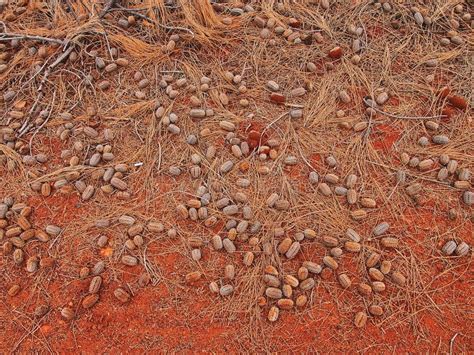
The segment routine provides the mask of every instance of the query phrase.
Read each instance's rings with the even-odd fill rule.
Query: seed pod
[[[376,206],[376,201],[370,198],[362,198],[360,202],[362,207],[369,208],[375,208]]]
[[[309,270],[305,267],[303,266],[299,268],[297,274],[299,280],[305,280],[309,275]]]
[[[234,244],[230,239],[226,238],[223,241],[223,246],[225,250],[229,253],[232,253],[236,251],[236,248]]]
[[[279,288],[271,287],[267,287],[265,291],[265,295],[269,298],[275,299],[279,299],[282,298],[282,292]]]
[[[308,239],[315,239],[317,234],[315,233],[317,232],[312,229],[308,229],[310,228],[303,230],[304,237]]]
[[[57,226],[51,225],[47,225],[45,229],[46,233],[52,236],[56,236],[60,234],[61,232],[61,228]]]
[[[13,297],[15,296],[20,292],[21,288],[19,285],[14,285],[10,287],[8,291],[8,295],[11,297]]]
[[[160,233],[164,231],[164,226],[162,223],[154,221],[149,221],[147,225],[148,232],[149,231],[153,233]]]
[[[391,278],[393,282],[399,286],[404,286],[406,282],[406,279],[404,275],[397,271],[395,271],[391,274]]]
[[[123,191],[127,189],[128,185],[122,180],[116,177],[113,177],[110,182],[112,186],[119,190]]]
[[[361,244],[357,243],[358,242],[347,241],[345,244],[345,249],[350,252],[356,253],[360,251],[361,249]]]
[[[221,287],[219,291],[220,295],[224,297],[230,295],[233,291],[234,289],[232,285],[225,285]]]
[[[91,281],[89,285],[89,293],[98,293],[100,289],[102,282],[102,277],[100,276],[95,276]]]
[[[385,289],[386,288],[384,283],[379,281],[375,281],[372,283],[372,287],[373,291],[378,292],[383,292]]]
[[[388,237],[384,237],[381,241],[381,245],[386,248],[397,248],[399,243],[399,242],[398,238]]]
[[[98,238],[97,243],[98,247],[103,248],[108,242],[108,237],[104,235],[102,235]]]
[[[38,269],[38,264],[39,262],[38,257],[34,256],[28,258],[26,264],[26,268],[27,272],[33,273],[37,271]]]
[[[351,214],[352,219],[356,220],[357,221],[365,219],[367,216],[367,212],[365,210],[359,209],[358,210],[352,211]]]
[[[142,233],[144,228],[142,224],[141,224],[138,223],[133,225],[128,228],[127,233],[129,237],[133,237],[141,233]]]
[[[91,270],[93,275],[98,275],[102,273],[105,269],[105,265],[104,261],[98,261]]]
[[[351,241],[359,243],[361,239],[358,233],[354,230],[350,228],[349,227],[346,231],[346,235]]]
[[[373,233],[375,236],[379,236],[385,233],[389,228],[389,224],[387,222],[383,222],[379,224],[373,229]]]
[[[319,191],[325,196],[329,196],[333,193],[332,192],[329,186],[325,183],[320,183],[319,187]]]
[[[447,136],[443,135],[435,135],[437,136],[433,136],[432,139],[433,143],[440,145],[444,145],[449,143],[449,138]]]
[[[187,283],[192,283],[197,281],[201,279],[202,275],[201,272],[197,271],[196,271],[188,273],[185,277],[185,279]]]
[[[336,247],[339,243],[338,239],[333,237],[328,236],[324,236],[322,239],[323,246],[324,245],[328,247]]]
[[[301,247],[300,243],[296,241],[292,243],[285,255],[288,259],[291,259],[295,257],[299,251]]]
[[[323,258],[323,262],[325,265],[333,270],[336,270],[338,267],[338,263],[330,256],[326,256],[324,257]]]
[[[98,301],[99,300],[99,296],[98,293],[92,293],[94,294],[90,294],[85,297],[82,302],[82,305],[84,309],[89,309],[93,307]]]
[[[295,277],[291,275],[285,275],[284,280],[287,284],[294,288],[298,287],[299,284],[299,280]]]
[[[68,307],[65,307],[61,309],[61,315],[64,319],[68,320],[72,320],[74,317],[74,312],[72,308]]]
[[[127,265],[128,266],[134,266],[138,264],[138,259],[135,257],[128,255],[124,255],[121,260],[123,264]]]
[[[339,282],[344,289],[349,288],[351,285],[352,284],[350,279],[347,274],[341,274],[337,276],[339,277],[338,278]]]
[[[452,255],[456,249],[457,245],[456,242],[451,240],[451,241],[446,242],[442,249],[442,252],[446,255]]]
[[[354,325],[358,328],[362,328],[366,325],[367,319],[367,314],[364,312],[358,312],[355,316],[354,321]]]
[[[437,178],[439,181],[443,181],[447,179],[449,174],[448,169],[444,167],[438,171]]]
[[[474,204],[474,193],[470,191],[465,191],[463,194],[463,201],[466,205],[470,206]]]
[[[379,270],[375,268],[370,268],[368,272],[370,277],[374,280],[377,281],[381,281],[385,278],[384,277],[383,273]]]
[[[468,254],[469,252],[469,246],[467,243],[463,242],[462,242],[457,246],[455,251],[456,255],[460,256],[464,256]]]
[[[361,295],[366,296],[367,296],[371,295],[372,291],[372,289],[369,285],[364,283],[360,283],[358,286],[358,291]]]
[[[392,265],[390,261],[386,260],[383,260],[380,266],[380,271],[385,275],[386,275],[390,272]]]
[[[464,189],[462,190],[468,189],[472,186],[471,185],[469,181],[465,181],[459,180],[454,182],[454,187],[458,188],[459,189]]]
[[[229,216],[237,214],[239,211],[239,209],[237,205],[230,205],[223,208],[223,213]]]
[[[276,306],[272,306],[269,311],[268,316],[269,317],[267,317],[270,322],[274,322],[278,320],[279,314],[279,308]]]
[[[125,303],[129,301],[130,299],[130,294],[122,288],[118,288],[114,290],[114,295],[121,303]]]
[[[47,314],[50,308],[48,305],[41,305],[37,307],[36,307],[34,311],[35,318],[36,317],[41,317]]]
[[[24,260],[24,253],[22,249],[16,249],[13,253],[13,258],[14,262],[18,265],[22,264]]]
[[[307,302],[307,296],[305,295],[299,295],[296,300],[296,306],[301,307],[305,306]]]
[[[369,268],[374,267],[379,261],[381,257],[381,255],[377,253],[373,252],[367,259],[366,262],[366,266]]]
[[[418,164],[419,171],[426,171],[430,169],[433,166],[434,162],[432,159],[426,159],[422,161]]]
[[[384,312],[383,313],[383,308],[377,305],[373,305],[369,306],[369,311],[372,315],[377,316],[381,316]]]
[[[290,299],[286,298],[287,299],[279,299],[277,302],[277,304],[279,308],[284,310],[288,310],[292,309],[294,305],[294,301]]]
[[[337,184],[339,180],[339,177],[337,175],[333,174],[327,174],[325,177],[325,181],[332,184]]]
[[[303,261],[303,266],[308,269],[308,271],[314,274],[320,274],[322,270],[322,268],[320,265],[310,261],[305,261],[304,263]]]
[[[215,250],[221,250],[223,247],[223,243],[221,237],[218,235],[214,235],[211,239],[211,243],[212,245]]]
[[[223,175],[224,174],[228,172],[233,168],[234,164],[231,160],[224,162],[220,167],[220,171]]]
[[[281,284],[280,280],[275,276],[270,274],[265,274],[263,278],[264,282],[270,287],[272,287],[279,288]]]
[[[315,285],[315,280],[313,278],[309,278],[304,280],[300,283],[300,289],[304,291],[306,291],[312,289]]]
[[[244,265],[249,266],[253,263],[254,258],[254,254],[250,251],[245,253],[243,260]]]

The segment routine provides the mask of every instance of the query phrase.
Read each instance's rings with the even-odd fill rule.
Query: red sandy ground
[[[429,308],[417,311],[418,325],[416,335],[413,326],[408,320],[395,326],[390,318],[370,319],[364,329],[358,329],[353,326],[353,315],[360,303],[356,294],[331,286],[337,284],[335,273],[328,274],[324,283],[318,282],[313,292],[311,305],[301,310],[281,311],[279,321],[271,325],[265,320],[267,309],[262,310],[260,322],[250,325],[248,314],[239,314],[231,319],[211,318],[207,310],[222,301],[219,297],[211,295],[207,288],[208,282],[203,280],[190,287],[183,282],[179,267],[187,258],[176,252],[154,259],[166,280],[178,280],[179,293],[171,293],[165,282],[140,288],[129,303],[122,305],[113,297],[113,289],[126,283],[133,284],[142,271],[140,267],[124,270],[120,282],[109,277],[102,287],[100,301],[90,311],[84,311],[78,303],[77,295],[83,295],[88,286],[88,280],[70,279],[67,284],[56,273],[55,268],[71,262],[80,266],[81,260],[57,260],[48,277],[50,281],[46,285],[51,311],[41,321],[39,330],[32,327],[36,322],[15,313],[15,308],[28,301],[32,287],[27,279],[19,278],[23,290],[15,297],[6,296],[6,292],[2,293],[0,311],[4,320],[1,325],[0,350],[5,353],[15,349],[21,352],[41,351],[95,353],[116,351],[139,353],[146,351],[175,352],[194,352],[201,350],[209,352],[270,351],[291,352],[314,351],[388,353],[400,353],[445,352],[472,353],[474,349],[472,334],[473,319],[467,310],[472,309],[472,266],[469,258],[448,260],[432,257],[422,241],[426,235],[411,234],[407,240],[418,259],[429,264],[434,282],[430,289],[440,289],[430,296],[442,311],[442,318],[435,318]],[[88,211],[75,194],[56,194],[45,199],[36,195],[27,200],[35,208],[34,221],[39,226],[51,221],[60,225]],[[413,209],[405,211],[406,226],[415,220],[418,228],[429,230],[434,224],[441,232],[456,225],[456,221],[435,217],[430,209]],[[384,138],[375,141],[376,148],[384,150],[392,144],[398,133],[391,128],[380,125],[377,129]],[[343,255],[342,264],[347,273],[357,281],[357,265],[353,258]],[[76,319],[70,322],[62,319],[58,311],[70,302],[77,311]],[[457,234],[472,245],[473,223],[466,223]],[[344,312],[334,303],[335,297],[338,302],[356,307],[352,312]],[[261,333],[254,338],[250,338],[249,327],[261,326]],[[287,172],[292,178],[299,179],[301,175],[297,168]],[[98,251],[103,258],[110,256],[111,250],[105,249]],[[22,337],[33,329],[33,335]],[[33,303],[28,311],[32,311],[37,304]],[[316,163],[320,159],[316,156],[311,160]],[[389,284],[386,292],[394,291]],[[461,313],[455,310],[459,307],[465,311]],[[2,285],[4,290],[12,285]],[[16,347],[20,339],[24,340]]]

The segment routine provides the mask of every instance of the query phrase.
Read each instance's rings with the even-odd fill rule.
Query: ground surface
[[[29,221],[39,231],[52,224],[62,231],[45,242],[29,238],[23,246],[11,246],[9,230],[18,224],[22,209],[11,208],[2,223],[0,265],[0,352],[196,352],[345,352],[390,353],[411,352],[474,353],[472,253],[446,255],[441,250],[448,240],[473,245],[473,208],[466,201],[472,190],[474,159],[472,108],[472,24],[467,14],[472,14],[473,6],[459,1],[391,2],[390,6],[361,1],[325,1],[274,1],[241,3],[230,1],[212,6],[203,1],[106,1],[9,1],[0,14],[5,29],[0,35],[1,52],[0,169],[0,196],[33,208]],[[294,286],[291,299],[306,295],[307,304],[280,311],[276,322],[268,321],[268,313],[278,302],[265,296],[265,267],[274,265],[281,281],[297,272],[307,260],[324,266],[322,272],[308,276],[315,284],[307,290]],[[374,252],[391,265],[383,280],[387,289],[364,296],[358,290],[361,283],[373,285],[366,262]],[[93,275],[80,275],[81,267],[93,268],[99,261],[105,262],[98,302],[89,309],[82,307]],[[277,250],[287,236],[294,243],[305,229],[313,229],[317,237],[299,240],[300,250],[293,259]],[[133,237],[118,217],[133,216],[144,242],[130,251],[124,244]],[[128,168],[119,178],[126,184],[122,192],[103,178],[106,168],[118,170],[117,163]],[[179,215],[179,204],[191,215],[189,199],[199,200],[208,216],[194,220]],[[335,271],[323,263],[323,257],[336,253],[323,237],[334,237],[342,252]],[[235,240],[235,253],[212,249],[210,239],[215,234]],[[336,189],[346,187],[349,174],[357,175],[356,202],[349,205],[346,193],[336,194]],[[347,252],[347,228],[355,229],[361,237],[359,253]],[[240,210],[230,217],[215,202],[228,197]],[[103,152],[109,144],[114,158],[91,165],[93,152]],[[208,284],[233,285],[233,292],[226,297],[211,292]],[[440,178],[444,154],[459,164],[444,178]],[[248,229],[240,232],[225,226],[230,220],[250,222]],[[378,97],[383,92],[389,96],[371,111],[364,100]],[[286,102],[279,102],[266,83],[275,81]],[[170,133],[168,117],[175,112],[180,134]],[[190,108],[214,110],[203,118],[190,117]],[[197,190],[202,185],[211,195],[211,202],[205,206]],[[368,316],[365,326],[358,328],[353,322],[358,311]],[[113,294],[120,286],[131,298],[123,304]],[[123,255],[135,256],[139,265],[129,267],[121,262]],[[39,259],[39,269],[28,273],[25,260]],[[379,237],[372,230],[384,221],[390,228]],[[340,287],[339,276],[345,274],[353,281],[349,288]],[[270,194],[277,193],[281,205],[266,206]],[[224,266],[235,265],[235,278],[225,278]],[[425,161],[427,168],[405,161],[403,155]],[[385,236],[399,240],[396,248],[384,247]],[[243,148],[246,141],[251,151],[240,156],[231,145]],[[334,173],[339,181],[328,182],[329,194],[320,186]],[[164,224],[164,231],[151,231],[150,220]],[[25,259],[15,264],[12,252],[21,249]],[[437,134],[450,138],[446,145],[432,142]],[[198,271],[201,279],[188,283],[185,275]],[[394,270],[405,276],[405,283],[394,283]],[[227,174],[219,169],[226,160],[234,163]],[[249,267],[242,260],[249,251],[255,258]],[[191,237],[200,237],[204,245],[193,248]],[[93,195],[85,199],[84,186],[93,186]],[[382,316],[370,313],[373,305],[382,307]],[[60,315],[64,308],[72,310],[72,320]],[[100,59],[106,64],[120,63],[117,68],[101,68]],[[171,75],[168,89],[161,85],[164,75]],[[203,257],[193,259],[191,249],[200,249]],[[318,172],[318,183],[309,181],[311,171]],[[237,183],[242,177],[250,181],[248,188]],[[251,207],[252,215],[243,216],[243,206]],[[205,154],[211,145],[216,148],[215,156]],[[19,293],[9,294],[13,285],[20,285]],[[108,236],[105,244],[98,246],[99,236]],[[304,87],[301,97],[291,90]],[[173,167],[182,169],[179,175],[173,174]],[[198,141],[189,145],[190,134]],[[261,230],[251,230],[259,221]],[[45,313],[36,310],[46,304]],[[416,183],[419,191],[410,193]]]

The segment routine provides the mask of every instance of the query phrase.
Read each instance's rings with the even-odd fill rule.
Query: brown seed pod
[[[308,300],[306,295],[299,295],[296,299],[296,306],[301,307],[305,306],[307,302],[307,300]]]
[[[33,273],[37,271],[38,269],[39,264],[39,260],[37,256],[32,256],[28,258],[26,264],[26,268],[27,272]]]
[[[282,290],[278,289],[280,288],[272,287],[268,287],[265,291],[265,295],[270,298],[274,299],[278,299],[282,298]]]
[[[324,245],[328,247],[334,247],[338,246],[339,242],[337,238],[328,236],[324,236],[322,239],[323,246]]]
[[[90,282],[89,287],[89,293],[98,293],[102,284],[102,277],[100,276],[94,276]]]
[[[372,287],[373,291],[378,292],[382,292],[384,291],[386,287],[384,283],[379,281],[375,281],[372,283]]]
[[[36,306],[34,313],[35,317],[41,317],[47,314],[50,309],[51,308],[47,305],[41,305],[37,307]]]
[[[374,267],[379,261],[381,257],[381,255],[377,253],[373,252],[373,254],[372,252],[368,258],[367,258],[366,262],[366,266],[369,268]]]
[[[285,283],[289,285],[294,288],[298,287],[299,284],[299,280],[295,277],[291,275],[285,275],[284,279]]]
[[[223,244],[222,239],[219,235],[214,235],[211,239],[211,243],[214,249],[217,250],[221,250],[223,248]]]
[[[315,239],[317,235],[316,233],[317,232],[312,229],[308,229],[310,228],[303,230],[304,237],[310,239],[310,240]]]
[[[279,308],[276,306],[272,306],[269,311],[268,315],[268,319],[270,322],[274,322],[278,320],[279,314]]]
[[[300,250],[301,246],[299,242],[296,241],[292,243],[285,255],[288,259],[292,259],[293,258],[297,255]]]
[[[355,253],[360,252],[361,248],[361,244],[356,242],[351,241],[347,241],[345,244],[345,248],[348,252],[352,252]]]
[[[276,287],[276,288],[280,287],[281,283],[279,279],[276,276],[268,274],[265,274],[263,278],[265,283],[269,286],[272,287]]]
[[[299,268],[297,273],[299,281],[300,280],[306,280],[304,279],[308,278],[309,272],[307,268],[303,266]]]
[[[372,289],[369,285],[364,283],[360,283],[357,288],[358,288],[358,292],[363,296],[368,296],[372,294]]]
[[[383,260],[380,266],[380,271],[385,275],[389,273],[392,265],[390,261],[386,260]]]
[[[394,283],[399,286],[404,286],[406,282],[406,279],[404,275],[397,271],[395,271],[391,274],[391,278]]]
[[[375,208],[376,206],[376,201],[370,198],[361,198],[360,202],[361,206],[362,206],[366,208]]]
[[[230,295],[234,290],[234,289],[232,285],[223,285],[220,289],[219,291],[220,295],[225,297],[226,296]]]
[[[286,298],[288,299],[279,299],[277,302],[277,304],[279,308],[284,310],[288,310],[292,309],[294,305],[294,301],[290,299]]]
[[[129,237],[133,237],[143,232],[144,228],[142,224],[136,223],[128,228],[127,233]]]
[[[367,319],[368,318],[366,313],[364,312],[358,312],[355,316],[354,321],[354,325],[358,328],[362,328],[366,325]]]
[[[335,259],[330,256],[326,256],[323,258],[323,262],[325,265],[333,270],[336,270],[338,268],[338,264]]]
[[[282,290],[283,294],[286,298],[291,298],[293,294],[293,289],[290,285],[286,284],[282,286]]]
[[[35,237],[36,231],[33,229],[28,229],[30,230],[26,230],[20,234],[20,238],[25,241],[27,241]]]
[[[90,294],[85,297],[82,302],[82,305],[84,309],[89,309],[91,308],[98,302],[99,298],[99,294],[97,293],[92,293],[94,294]]]
[[[105,262],[103,261],[98,261],[91,270],[93,275],[98,275],[102,273],[105,269]]]
[[[128,266],[134,266],[138,264],[138,259],[136,257],[128,255],[124,255],[121,260],[123,264],[127,265]]]
[[[15,284],[16,285],[12,285],[8,290],[8,294],[10,297],[14,297],[15,296],[20,292],[21,288],[19,285]]]
[[[87,267],[82,267],[79,272],[79,276],[82,280],[83,279],[89,276],[90,272],[89,268]]]
[[[164,231],[164,226],[162,223],[155,221],[149,221],[147,225],[147,228],[149,232],[156,233],[160,233]]]
[[[229,253],[234,253],[236,250],[235,244],[229,238],[225,238],[223,241],[223,246],[225,250]]]
[[[332,192],[328,184],[324,183],[320,183],[319,187],[319,191],[325,196],[329,196],[333,193]]]
[[[303,267],[307,268],[309,272],[313,273],[314,274],[320,274],[322,270],[322,269],[321,265],[315,263],[310,261],[306,261],[304,262],[303,263]]]
[[[399,244],[399,240],[398,238],[390,237],[386,237],[381,239],[381,245],[386,248],[397,248]]]
[[[346,197],[348,204],[352,205],[356,203],[357,201],[357,192],[353,189],[348,189],[346,195]]]
[[[247,252],[246,252],[243,258],[243,261],[244,265],[249,266],[253,263],[254,257],[254,256],[253,252],[249,252],[251,251]]]
[[[17,223],[20,228],[24,231],[31,229],[31,225],[27,218],[23,216],[19,216],[17,220]]]
[[[315,280],[313,278],[309,278],[305,280],[303,280],[300,284],[300,289],[304,291],[312,289],[315,285]]]
[[[279,275],[278,271],[275,267],[271,265],[267,265],[264,270],[266,274],[268,274],[272,275],[277,276]]]
[[[277,251],[281,254],[285,254],[289,249],[293,242],[291,238],[287,237],[280,242],[277,248]]]
[[[192,283],[197,281],[201,279],[202,275],[201,272],[197,271],[192,272],[188,273],[185,277],[187,283]]]
[[[130,294],[122,288],[118,288],[114,290],[114,295],[121,303],[125,303],[129,301],[130,299]]]
[[[72,320],[74,317],[74,312],[72,308],[68,307],[63,307],[61,310],[61,315],[64,319],[68,320]]]
[[[352,211],[351,214],[351,218],[357,221],[365,219],[367,216],[367,212],[365,210],[359,209],[358,210]]]
[[[379,316],[383,315],[384,312],[382,307],[377,305],[371,305],[370,307],[369,305],[369,310],[370,314],[374,315],[375,316]]]
[[[347,274],[340,274],[338,277],[339,282],[344,289],[345,287],[345,289],[350,287],[352,283],[350,279]]]
[[[19,249],[16,249],[13,253],[13,258],[14,262],[18,265],[22,264],[24,260],[24,254],[23,250]]]
[[[384,277],[383,273],[379,270],[375,268],[370,268],[368,272],[371,279],[377,281],[381,281],[385,278]]]
[[[209,284],[209,290],[213,293],[217,293],[215,294],[219,293],[219,287],[217,283],[217,282],[214,281]]]

